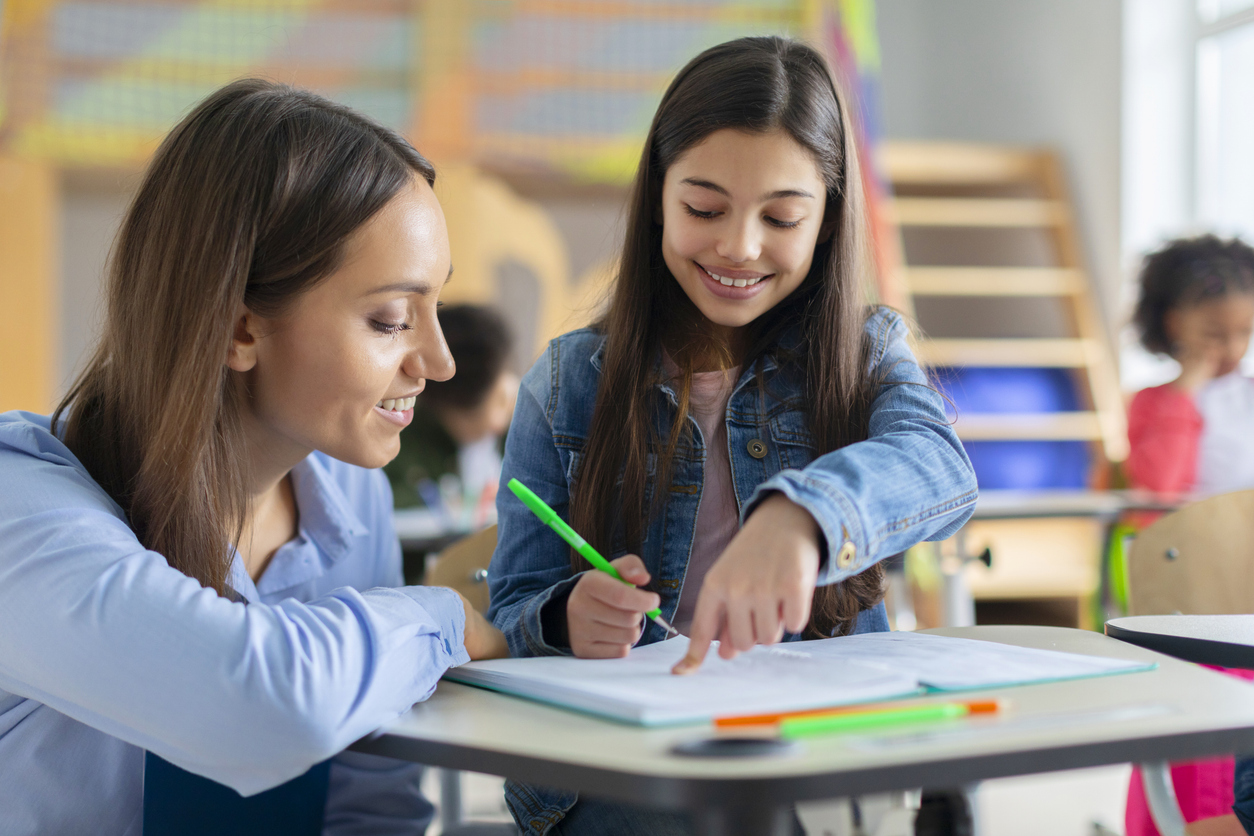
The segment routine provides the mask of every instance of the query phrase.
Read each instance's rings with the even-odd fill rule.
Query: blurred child
[[[1239,364],[1248,348],[1254,323],[1254,250],[1236,238],[1228,242],[1208,234],[1199,238],[1177,240],[1147,258],[1141,277],[1140,298],[1133,318],[1144,346],[1152,352],[1170,356],[1181,364],[1181,374],[1171,383],[1141,391],[1133,398],[1128,415],[1131,450],[1126,466],[1132,485],[1161,492],[1211,495],[1254,487],[1254,381],[1240,373]]]
[[[1142,344],[1150,351],[1170,356],[1181,364],[1180,375],[1170,383],[1138,392],[1130,405],[1128,474],[1133,485],[1161,492],[1212,495],[1254,487],[1254,381],[1238,370],[1254,329],[1254,250],[1239,240],[1224,241],[1210,234],[1176,241],[1147,258],[1141,276],[1140,296],[1134,316]],[[1233,813],[1233,759],[1229,757],[1173,765],[1172,778],[1182,813],[1193,836],[1238,836],[1244,832]],[[1134,770],[1126,810],[1127,836],[1158,836],[1150,816],[1138,770]],[[1254,672],[1227,671],[1244,678],[1254,678]]]
[[[491,509],[500,473],[503,438],[513,410],[520,379],[508,366],[514,340],[501,314],[486,306],[464,304],[441,307],[437,316],[457,368],[453,378],[443,381],[428,381],[416,404],[412,423],[401,432],[401,453],[385,468],[393,487],[396,507],[467,503],[469,511],[481,505]],[[445,500],[437,499],[443,485]]]

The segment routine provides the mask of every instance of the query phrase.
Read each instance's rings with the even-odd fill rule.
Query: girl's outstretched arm
[[[783,470],[759,486],[742,511],[742,528],[706,577],[697,603],[690,654],[675,669],[682,673],[698,667],[712,639],[722,638],[720,653],[727,658],[758,643],[770,643],[808,617],[813,586],[839,582],[923,540],[941,540],[951,535],[970,517],[977,496],[976,477],[946,414],[940,394],[930,385],[908,346],[906,324],[897,314],[882,308],[867,321],[872,344],[871,372],[879,382],[870,417],[868,439],[820,456],[803,469]],[[817,556],[825,544],[829,558],[820,567]]]

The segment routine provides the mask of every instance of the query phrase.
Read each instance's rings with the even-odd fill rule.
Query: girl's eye
[[[394,336],[403,331],[412,330],[413,326],[405,322],[399,323],[387,323],[372,319],[371,324],[372,328],[379,333]]]
[[[767,223],[775,227],[783,229],[789,229],[796,228],[801,222],[800,220],[794,221],[785,221],[767,216],[765,219]]]
[[[696,209],[689,205],[684,204],[684,208],[690,216],[702,219],[712,219],[721,213],[714,211],[701,211]]]

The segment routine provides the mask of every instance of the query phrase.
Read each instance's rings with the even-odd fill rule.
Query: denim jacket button
[[[850,567],[854,561],[856,556],[856,545],[851,541],[845,541],[836,556],[836,566],[841,569],[846,569]]]
[[[765,457],[767,453],[767,446],[761,439],[751,439],[747,445],[747,449],[750,455],[756,459],[761,459]]]

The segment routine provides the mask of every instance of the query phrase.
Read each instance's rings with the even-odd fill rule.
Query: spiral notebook
[[[446,679],[630,723],[649,726],[701,722],[721,716],[791,711],[885,700],[935,691],[955,691],[1088,677],[1150,669],[1152,664],[1013,646],[998,643],[914,633],[877,633],[758,647],[731,660],[720,659],[713,648],[699,671],[685,676],[671,675],[670,668],[686,653],[688,640],[682,637],[634,649],[627,658],[608,660],[544,657],[473,662],[445,672]]]

